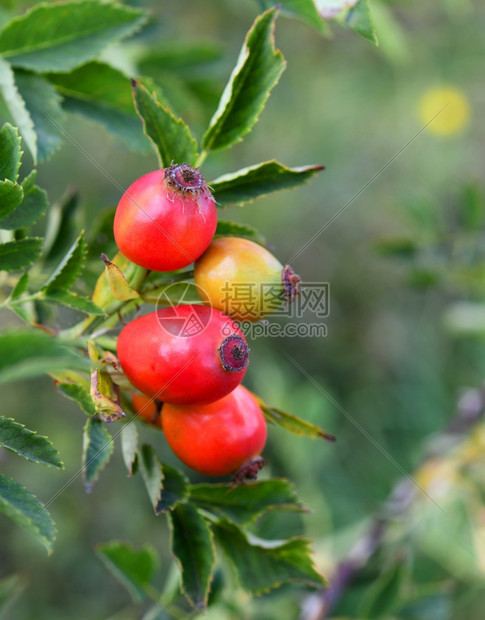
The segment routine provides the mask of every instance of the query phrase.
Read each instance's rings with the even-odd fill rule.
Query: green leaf
[[[232,484],[198,484],[190,486],[190,500],[200,507],[219,516],[224,517],[237,524],[244,524],[254,521],[261,515],[271,510],[307,511],[297,496],[291,483],[285,480],[273,480],[257,481],[246,486],[241,485],[234,488]]]
[[[135,548],[129,544],[114,541],[104,544],[100,544],[96,546],[96,550],[105,565],[111,572],[129,592],[134,602],[140,602],[145,598],[147,585],[148,587],[158,567],[158,560],[155,549],[149,545],[145,545],[139,549]]]
[[[115,263],[110,261],[104,253],[100,256],[105,264],[105,273],[112,293],[115,298],[120,301],[126,301],[137,298],[141,295],[129,285],[123,273]]]
[[[186,479],[179,471],[172,468],[161,463],[154,449],[149,444],[143,444],[138,455],[138,463],[145,485],[156,515],[158,515],[174,508],[177,504],[185,499],[188,493],[188,487]]]
[[[40,219],[44,215],[48,205],[47,193],[42,189],[35,185],[37,171],[33,170],[22,182],[22,186],[24,197],[22,203],[12,212],[0,222],[0,227],[9,230],[14,230],[30,226]]]
[[[35,164],[37,161],[37,139],[32,119],[28,111],[25,106],[25,102],[19,93],[16,85],[13,71],[10,64],[0,57],[0,91],[7,107],[24,140],[32,155]]]
[[[130,34],[146,20],[141,11],[117,4],[103,2],[99,0],[83,0],[56,4],[46,3],[39,4],[21,16],[10,21],[0,32],[0,53],[15,66],[39,72],[67,72],[97,56],[107,45]]]
[[[82,231],[79,236],[73,244],[48,280],[45,283],[41,290],[47,293],[51,291],[67,290],[78,278],[83,271],[87,248]]]
[[[8,449],[33,462],[56,467],[60,469],[64,468],[58,452],[47,438],[39,435],[34,431],[27,429],[24,425],[17,422],[11,418],[6,418],[0,415],[0,446]]]
[[[218,204],[224,206],[234,204],[241,204],[254,201],[258,197],[280,190],[297,187],[307,182],[320,171],[325,168],[320,165],[315,165],[289,168],[273,160],[249,167],[220,177],[209,183]]]
[[[0,385],[12,381],[26,379],[41,375],[47,372],[69,369],[89,370],[89,362],[83,357],[60,343],[53,337],[38,329],[27,329],[16,331],[7,331],[0,333],[0,350],[2,354],[0,358]]]
[[[203,138],[203,147],[206,151],[226,148],[241,140],[253,127],[262,111],[272,89],[278,81],[285,67],[285,62],[281,53],[274,48],[274,23],[276,16],[276,9],[271,9],[258,17],[248,33],[236,66],[222,95],[217,109]]]
[[[58,150],[62,142],[62,133],[59,128],[63,120],[63,111],[60,104],[61,99],[54,86],[42,77],[19,69],[15,74],[15,80],[20,94],[24,100],[27,109],[32,119],[37,138],[38,160],[45,161]]]
[[[123,460],[128,471],[128,476],[133,476],[136,470],[136,466],[139,438],[138,429],[132,418],[123,425],[120,435],[121,435],[121,444]]]
[[[279,2],[271,0],[260,0],[262,7],[265,9],[278,5],[281,7],[281,14],[297,18],[311,26],[321,33],[326,33],[327,29],[325,23],[316,8],[314,0],[283,0]]]
[[[66,252],[78,234],[78,227],[75,216],[76,209],[79,201],[79,196],[77,192],[69,188],[60,199],[53,203],[48,212],[46,227],[44,246],[44,252],[46,261],[58,261]]]
[[[178,38],[173,40],[165,41],[156,47],[151,46],[145,49],[138,58],[138,66],[141,72],[148,75],[157,74],[160,70],[173,72],[180,76],[180,71],[185,74],[205,64],[211,63],[222,58],[223,54],[223,48],[217,42],[211,41],[182,41]]]
[[[263,411],[267,422],[273,424],[277,425],[296,435],[315,439],[319,438],[334,442],[336,438],[319,427],[296,416],[279,409],[268,407],[258,397],[258,401]]]
[[[404,237],[398,237],[394,238],[388,238],[377,241],[374,245],[376,251],[379,255],[397,257],[395,258],[411,259],[415,257],[419,250],[418,244],[415,239]]]
[[[162,105],[157,99],[156,94],[152,94],[139,82],[133,81],[133,95],[137,112],[142,120],[145,135],[151,140],[158,155],[161,167],[169,166],[172,162],[194,164],[197,156],[197,144],[188,127],[181,119],[177,120],[169,108]]]
[[[11,294],[11,300],[16,299],[22,296],[27,290],[29,282],[29,277],[28,273],[24,273],[20,278],[16,284]]]
[[[169,521],[171,528],[171,542],[172,552],[179,566],[182,576],[181,590],[191,605],[195,607],[198,611],[202,611],[206,606],[215,563],[215,552],[212,533],[205,520],[193,504],[187,503],[181,503],[169,515]]]
[[[101,315],[105,315],[104,311],[90,300],[75,293],[57,289],[49,289],[44,293],[44,298],[48,301],[54,302],[88,314]]]
[[[89,417],[84,428],[83,441],[82,466],[82,472],[84,485],[87,493],[91,492],[95,483],[99,478],[100,473],[109,460],[114,448],[114,444],[111,436],[103,423],[98,419]]]
[[[82,411],[89,416],[96,416],[96,409],[92,399],[88,390],[85,386],[79,384],[63,382],[56,382],[57,389],[64,395],[71,400],[77,403]]]
[[[201,303],[198,290],[194,283],[189,281],[180,281],[182,282],[162,283],[147,283],[140,292],[143,301],[161,306],[167,305],[172,306],[181,303],[186,304],[197,303]]]
[[[23,153],[21,149],[21,139],[18,132],[18,128],[13,126],[9,123],[5,123],[0,132],[0,180],[6,179],[15,182],[17,181],[21,162],[21,158]]]
[[[215,236],[234,236],[247,238],[262,245],[265,245],[266,241],[265,237],[252,227],[229,221],[218,220]]]
[[[370,586],[362,602],[362,614],[364,618],[370,618],[374,619],[385,618],[389,618],[399,603],[401,590],[404,578],[407,574],[407,565],[402,562],[395,562],[389,569],[379,576]]]
[[[309,541],[302,538],[296,538],[285,541],[266,541],[250,536],[231,523],[221,520],[213,528],[216,539],[223,549],[238,576],[240,584],[243,588],[254,595],[258,595],[278,587],[287,582],[302,582],[312,587],[319,588],[326,585],[326,581],[315,569],[310,556]]]
[[[367,0],[358,0],[356,4],[351,8],[349,10],[345,18],[345,24],[353,30],[365,38],[377,45],[379,44],[370,12]]]
[[[26,489],[12,479],[0,473],[0,510],[17,524],[31,534],[45,546],[49,553],[52,551],[52,546],[55,539],[56,532],[54,523],[48,511],[38,499]]]
[[[38,238],[27,238],[0,244],[0,270],[10,271],[20,269],[31,265],[40,255],[42,251],[42,239]]]
[[[130,79],[118,69],[97,61],[93,61],[82,66],[69,73],[49,75],[50,81],[54,83],[58,92],[64,97],[63,104],[64,109],[70,112],[81,115],[89,119],[102,124],[111,132],[123,140],[130,147],[143,152],[147,151],[150,147],[143,134],[133,103]]]
[[[19,576],[14,574],[0,580],[0,618],[6,618],[6,611],[10,606],[26,587],[26,583]]]
[[[16,183],[9,180],[0,181],[0,228],[5,229],[3,217],[4,218],[13,211],[21,204],[24,194],[22,187]]]

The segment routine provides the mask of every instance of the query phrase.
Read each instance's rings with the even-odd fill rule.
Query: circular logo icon
[[[180,337],[187,338],[200,334],[205,328],[209,322],[212,312],[211,308],[201,304],[200,297],[197,291],[197,288],[193,282],[185,281],[170,284],[164,287],[157,299],[156,307],[158,314],[158,321],[161,327],[170,334]]]

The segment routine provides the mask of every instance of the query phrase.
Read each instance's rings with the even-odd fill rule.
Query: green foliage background
[[[306,531],[314,542],[316,565],[328,576],[364,532],[403,473],[418,470],[430,437],[444,428],[455,415],[458,396],[464,386],[481,386],[485,372],[484,341],[479,329],[465,337],[450,328],[447,312],[458,302],[484,302],[483,226],[485,219],[483,176],[483,67],[485,11],[481,2],[451,0],[441,3],[412,1],[371,2],[381,47],[334,26],[334,38],[326,39],[303,23],[278,17],[275,40],[289,63],[256,128],[243,143],[209,158],[204,166],[207,178],[275,157],[290,166],[324,163],[326,170],[309,185],[292,192],[273,194],[241,209],[233,207],[226,218],[256,227],[269,240],[282,263],[291,258],[423,128],[417,112],[419,99],[430,87],[453,83],[468,97],[472,111],[471,126],[456,136],[442,139],[425,130],[291,264],[306,280],[331,282],[331,308],[326,339],[254,340],[246,384],[270,403],[300,415],[338,436],[336,445],[291,437],[272,426],[267,451],[269,475],[290,477],[312,514],[266,515],[253,530],[261,537],[278,538]],[[153,545],[161,557],[157,580],[169,577],[168,531],[157,523],[143,488],[126,477],[119,448],[89,497],[78,477],[49,506],[59,529],[54,555],[49,557],[29,536],[2,517],[0,577],[16,573],[27,588],[8,612],[8,618],[138,618],[140,611],[93,553],[94,545],[115,539]],[[483,544],[483,477],[461,479],[461,458],[446,452],[442,486],[425,488],[445,512],[419,492],[413,510],[393,524],[391,537],[348,589],[331,617],[480,619],[485,598]],[[209,120],[246,33],[258,11],[257,3],[211,0],[203,3],[184,0],[176,2],[131,2],[155,15],[141,35],[107,50],[105,57],[130,72],[138,60],[141,71],[159,84],[171,105],[200,133]],[[73,230],[85,229],[89,240],[92,224],[134,179],[158,165],[152,153],[135,153],[98,125],[72,115],[65,126],[70,136],[92,156],[114,183],[69,140],[38,170],[38,183],[54,202],[69,188],[77,190],[81,207],[73,218]],[[2,386],[0,412],[47,436],[60,448],[64,471],[32,467],[7,451],[0,451],[1,469],[47,501],[80,469],[84,416],[55,390],[49,379]],[[229,585],[207,618],[298,618],[305,593],[290,587],[248,603],[244,595]],[[208,62],[168,71],[173,42],[181,43],[206,42],[196,53]],[[179,465],[166,448],[162,434],[146,428],[142,432],[169,464]],[[382,239],[404,239],[412,250],[399,257],[384,255],[396,247]],[[114,248],[108,236],[95,239],[111,257]],[[468,470],[484,472],[479,450]],[[93,284],[101,268],[95,261],[87,283]],[[13,316],[1,313],[2,325],[15,325]],[[159,56],[143,56],[139,50],[159,48]],[[314,381],[303,375],[286,354],[298,362]],[[65,326],[74,319],[67,313],[59,319]],[[386,595],[392,602],[383,617]],[[460,330],[474,328],[461,320]],[[415,475],[424,488],[427,477]],[[468,225],[474,208],[475,226]]]

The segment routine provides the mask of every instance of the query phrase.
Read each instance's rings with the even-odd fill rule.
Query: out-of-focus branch
[[[407,478],[403,478],[396,484],[385,503],[365,534],[357,540],[345,559],[338,564],[334,573],[330,578],[330,587],[323,592],[311,595],[304,600],[300,620],[323,620],[328,617],[334,607],[356,575],[367,563],[381,545],[389,526],[397,516],[401,517],[410,508],[420,492],[416,485]],[[428,447],[421,462],[420,467],[430,460],[447,453],[463,440],[478,422],[485,416],[485,383],[481,388],[467,389],[458,400],[456,416],[444,430],[430,439]]]

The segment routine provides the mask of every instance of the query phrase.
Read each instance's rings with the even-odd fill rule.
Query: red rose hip
[[[117,348],[120,363],[127,378],[137,389],[163,402],[185,405],[210,403],[224,397],[239,385],[246,371],[249,349],[243,334],[232,320],[219,311],[200,305],[181,305],[173,307],[168,307],[135,319],[123,328],[119,336]]]
[[[236,479],[241,480],[245,477],[255,478],[257,472],[265,462],[260,456],[266,442],[267,430],[264,415],[254,396],[240,384],[235,390],[222,399],[207,405],[180,406],[164,404],[162,408],[162,427],[168,444],[180,460],[195,471],[210,476],[222,476],[236,473]]]
[[[114,234],[116,242],[121,252],[134,263],[147,269],[158,271],[170,271],[182,268],[195,261],[209,245],[214,235],[217,223],[215,202],[200,172],[186,164],[181,164],[148,173],[135,181],[124,193],[117,207],[114,222]]]

